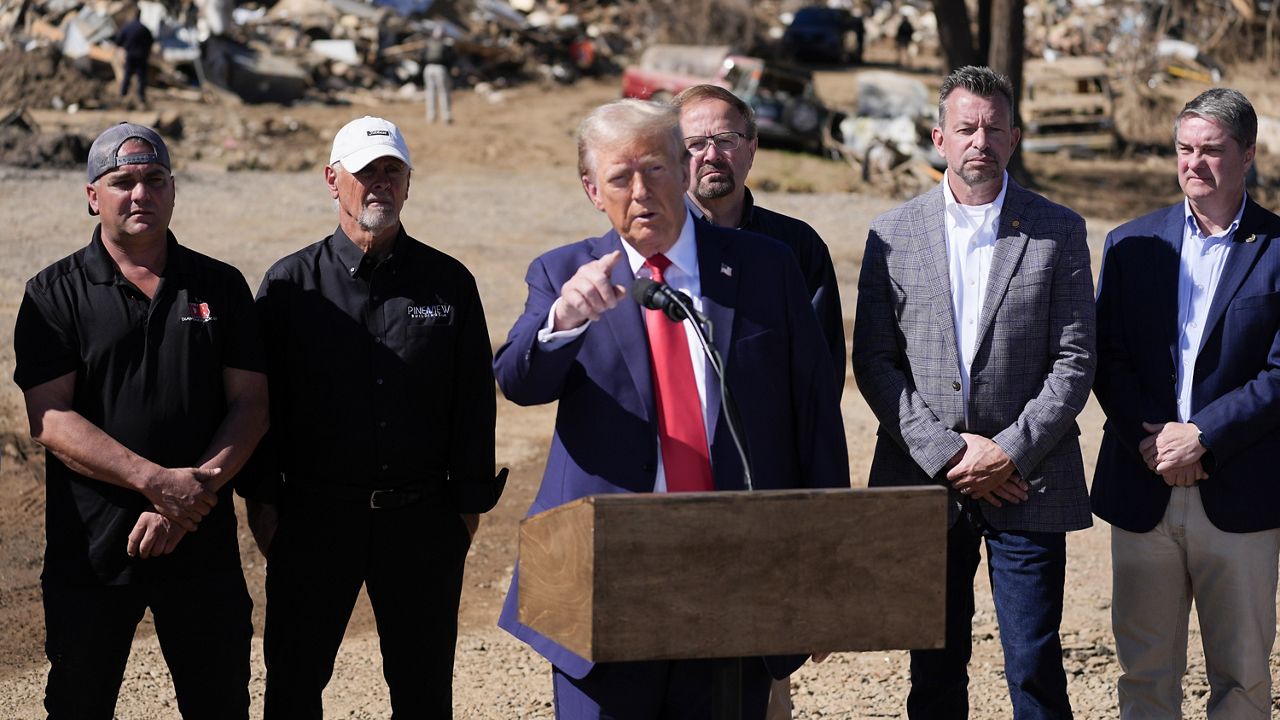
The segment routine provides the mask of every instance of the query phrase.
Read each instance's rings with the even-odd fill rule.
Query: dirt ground
[[[320,173],[329,138],[344,122],[362,113],[381,114],[401,124],[418,167],[403,218],[410,233],[462,259],[477,275],[496,347],[523,306],[523,271],[532,257],[553,246],[601,232],[608,224],[586,201],[574,175],[573,127],[588,109],[617,95],[613,80],[550,90],[528,87],[488,98],[470,92],[458,96],[454,126],[426,126],[421,105],[406,103],[294,107],[206,107],[160,98],[156,110],[180,114],[185,138],[173,146],[179,192],[173,228],[184,244],[239,266],[253,288],[271,261],[330,232],[336,222]],[[521,408],[499,401],[498,462],[513,469],[506,495],[485,521],[469,554],[455,679],[456,715],[462,718],[551,718],[549,670],[546,663],[494,626],[515,556],[516,527],[536,488],[553,418],[553,407]],[[17,387],[0,382],[0,706],[5,717],[39,718],[46,665],[38,579],[43,545],[43,453],[28,440]],[[84,212],[81,172],[0,167],[0,245],[7,261],[0,268],[0,377],[12,377],[12,323],[27,277],[85,243],[94,223]],[[758,193],[760,204],[808,220],[830,244],[841,284],[846,323],[852,320],[862,245],[869,220],[900,200],[859,191],[855,172],[840,163],[769,150],[759,155],[751,184],[778,190]],[[1110,568],[1106,525],[1071,535],[1063,641],[1072,699],[1079,718],[1114,718],[1117,669],[1109,625]],[[1171,159],[1120,160],[1084,167],[1057,156],[1032,160],[1049,196],[1086,208],[1095,255],[1107,230],[1118,221],[1176,197]],[[795,678],[796,718],[902,717],[907,684],[906,652],[838,653],[823,665],[804,667]],[[363,599],[356,611],[324,701],[330,717],[383,718],[390,714],[371,613]],[[149,623],[137,635],[116,714],[124,720],[177,718],[170,681]],[[980,579],[971,690],[973,718],[1009,718],[998,635],[986,581]],[[853,486],[864,485],[876,426],[849,377],[843,403]],[[252,692],[255,717],[261,713],[264,562],[241,524],[241,559],[256,602]],[[46,129],[100,128],[127,115],[118,112],[36,113]],[[1187,678],[1187,717],[1202,718],[1206,687],[1193,620],[1192,669]],[[226,172],[251,155],[245,146],[277,153],[303,172]],[[1103,418],[1093,403],[1081,418],[1087,466],[1092,467]],[[828,73],[821,78],[826,94],[849,96],[852,83],[846,74]],[[155,120],[155,111],[126,114],[137,121]]]

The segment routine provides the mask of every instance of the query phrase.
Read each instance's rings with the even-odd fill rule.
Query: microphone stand
[[[721,406],[742,465],[744,484],[748,491],[754,491],[750,462],[743,439],[740,416],[727,384],[722,358],[712,342],[713,325],[706,315],[695,310],[680,292],[669,292],[670,301],[684,312],[685,318],[691,322],[703,351],[719,381]],[[713,659],[711,671],[712,677],[711,700],[712,720],[742,720],[742,657]]]

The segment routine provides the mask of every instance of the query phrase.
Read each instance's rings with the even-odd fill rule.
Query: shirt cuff
[[[580,336],[590,325],[592,321],[588,320],[578,327],[561,331],[553,331],[555,310],[561,300],[557,299],[550,308],[546,322],[543,328],[538,331],[537,338],[540,350],[547,351],[555,350],[565,346]]]

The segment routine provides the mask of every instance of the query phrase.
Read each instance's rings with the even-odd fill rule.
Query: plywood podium
[[[946,490],[940,487],[603,495],[583,498],[523,520],[520,530],[519,618],[523,623],[583,657],[594,662],[800,654],[813,652],[942,647],[944,636]]]

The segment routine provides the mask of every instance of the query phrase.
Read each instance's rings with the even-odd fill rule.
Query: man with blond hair
[[[625,99],[599,107],[585,119],[579,131],[579,176],[588,198],[611,222],[607,233],[552,250],[534,260],[527,273],[528,297],[525,309],[495,357],[496,378],[507,398],[520,405],[558,402],[556,426],[541,487],[529,511],[532,515],[589,494],[743,490],[743,469],[719,402],[719,388],[688,323],[677,323],[626,300],[627,288],[644,277],[686,293],[695,309],[712,319],[728,385],[737,402],[757,488],[848,487],[846,447],[828,358],[794,255],[784,246],[762,236],[716,227],[692,216],[683,201],[690,176],[676,110],[667,106]],[[594,664],[518,621],[518,579],[514,578],[499,624],[552,662],[556,717],[577,720],[620,717],[643,719],[711,717],[712,660],[692,660]],[[763,719],[771,676],[784,677],[805,660],[801,658],[745,658],[742,667],[743,718]]]

